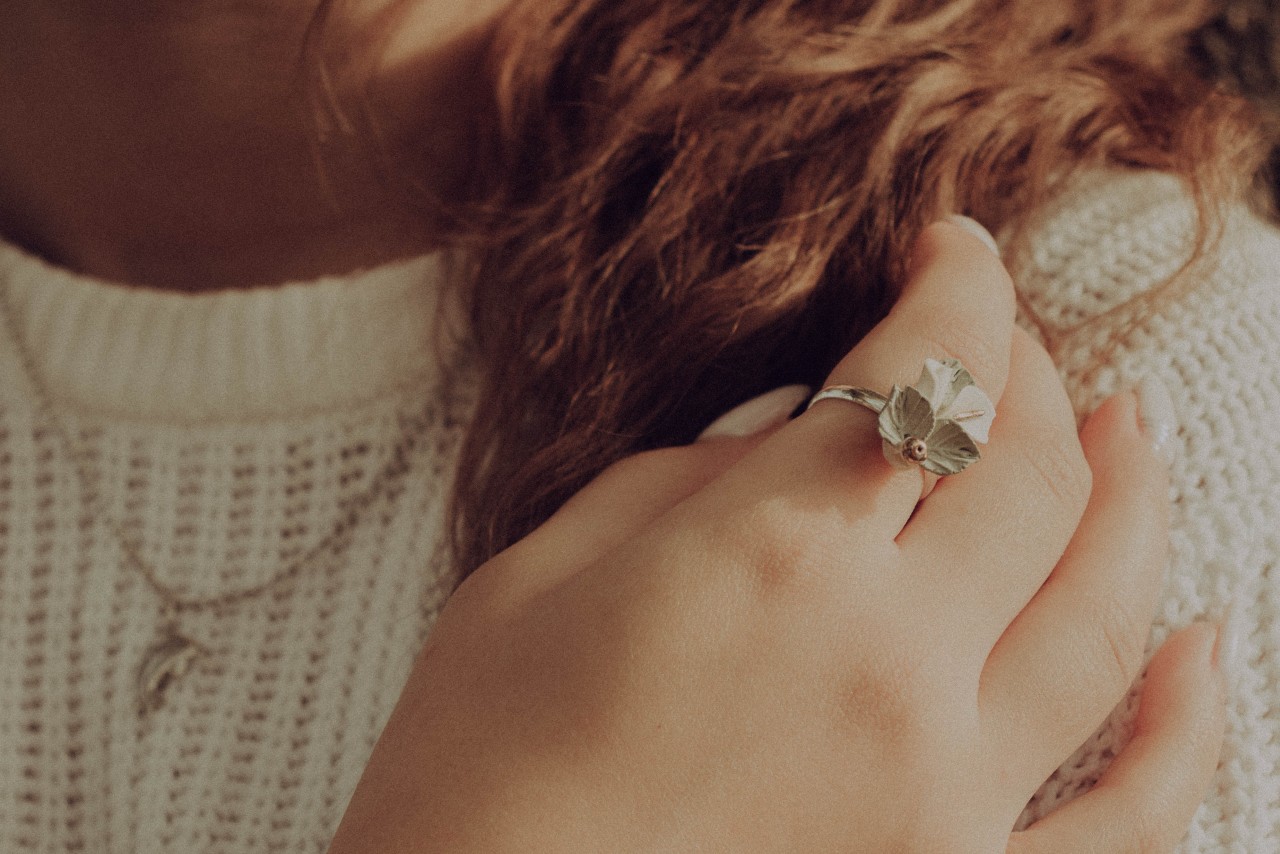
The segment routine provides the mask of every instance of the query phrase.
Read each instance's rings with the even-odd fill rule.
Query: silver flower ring
[[[940,476],[956,474],[981,458],[977,445],[987,443],[996,408],[959,361],[926,359],[921,377],[915,386],[893,387],[888,397],[868,389],[849,386],[828,386],[810,398],[807,409],[824,399],[835,398],[858,404],[878,414],[878,429],[885,458],[893,465],[904,468],[915,465]]]

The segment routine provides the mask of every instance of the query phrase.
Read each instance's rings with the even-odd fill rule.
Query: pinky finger
[[[1083,851],[1119,854],[1173,851],[1183,836],[1216,771],[1225,725],[1225,682],[1215,661],[1217,632],[1212,624],[1198,623],[1170,638],[1151,661],[1132,738],[1092,790],[1009,839],[1008,854],[1054,854]]]

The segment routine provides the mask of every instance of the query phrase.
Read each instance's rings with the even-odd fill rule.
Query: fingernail
[[[773,390],[743,403],[718,418],[699,435],[698,440],[723,437],[742,437],[751,435],[782,423],[811,394],[810,387],[803,385],[787,385]]]
[[[999,247],[991,233],[983,226],[975,220],[969,217],[957,214],[953,214],[946,217],[947,221],[964,229],[980,239],[998,258],[1001,254]]]
[[[1168,464],[1172,464],[1176,452],[1175,441],[1178,428],[1178,423],[1172,397],[1166,385],[1154,376],[1147,376],[1139,384],[1136,390],[1138,401],[1138,416],[1140,425],[1157,455]]]
[[[1218,638],[1213,653],[1213,664],[1222,675],[1229,694],[1234,691],[1244,665],[1243,659],[1244,651],[1243,639],[1244,627],[1244,611],[1241,594],[1237,594],[1231,601],[1219,622]]]

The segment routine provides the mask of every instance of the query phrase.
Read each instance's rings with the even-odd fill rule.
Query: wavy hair
[[[497,23],[486,67],[495,107],[470,203],[457,213],[465,266],[460,280],[481,380],[478,409],[461,454],[450,512],[455,558],[466,573],[526,534],[606,466],[639,450],[689,441],[715,416],[745,399],[787,382],[815,385],[894,302],[908,244],[924,224],[958,211],[1015,236],[1041,203],[1080,170],[1103,165],[1163,170],[1184,177],[1202,211],[1202,244],[1221,201],[1243,195],[1267,153],[1251,108],[1192,73],[1185,57],[1187,38],[1213,16],[1208,3],[1189,0],[517,0]]]

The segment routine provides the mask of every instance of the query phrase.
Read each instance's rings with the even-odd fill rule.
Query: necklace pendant
[[[149,649],[138,672],[138,698],[142,714],[156,711],[161,707],[166,689],[189,671],[193,663],[203,651],[199,645],[179,633],[175,625],[165,626],[163,638]]]

